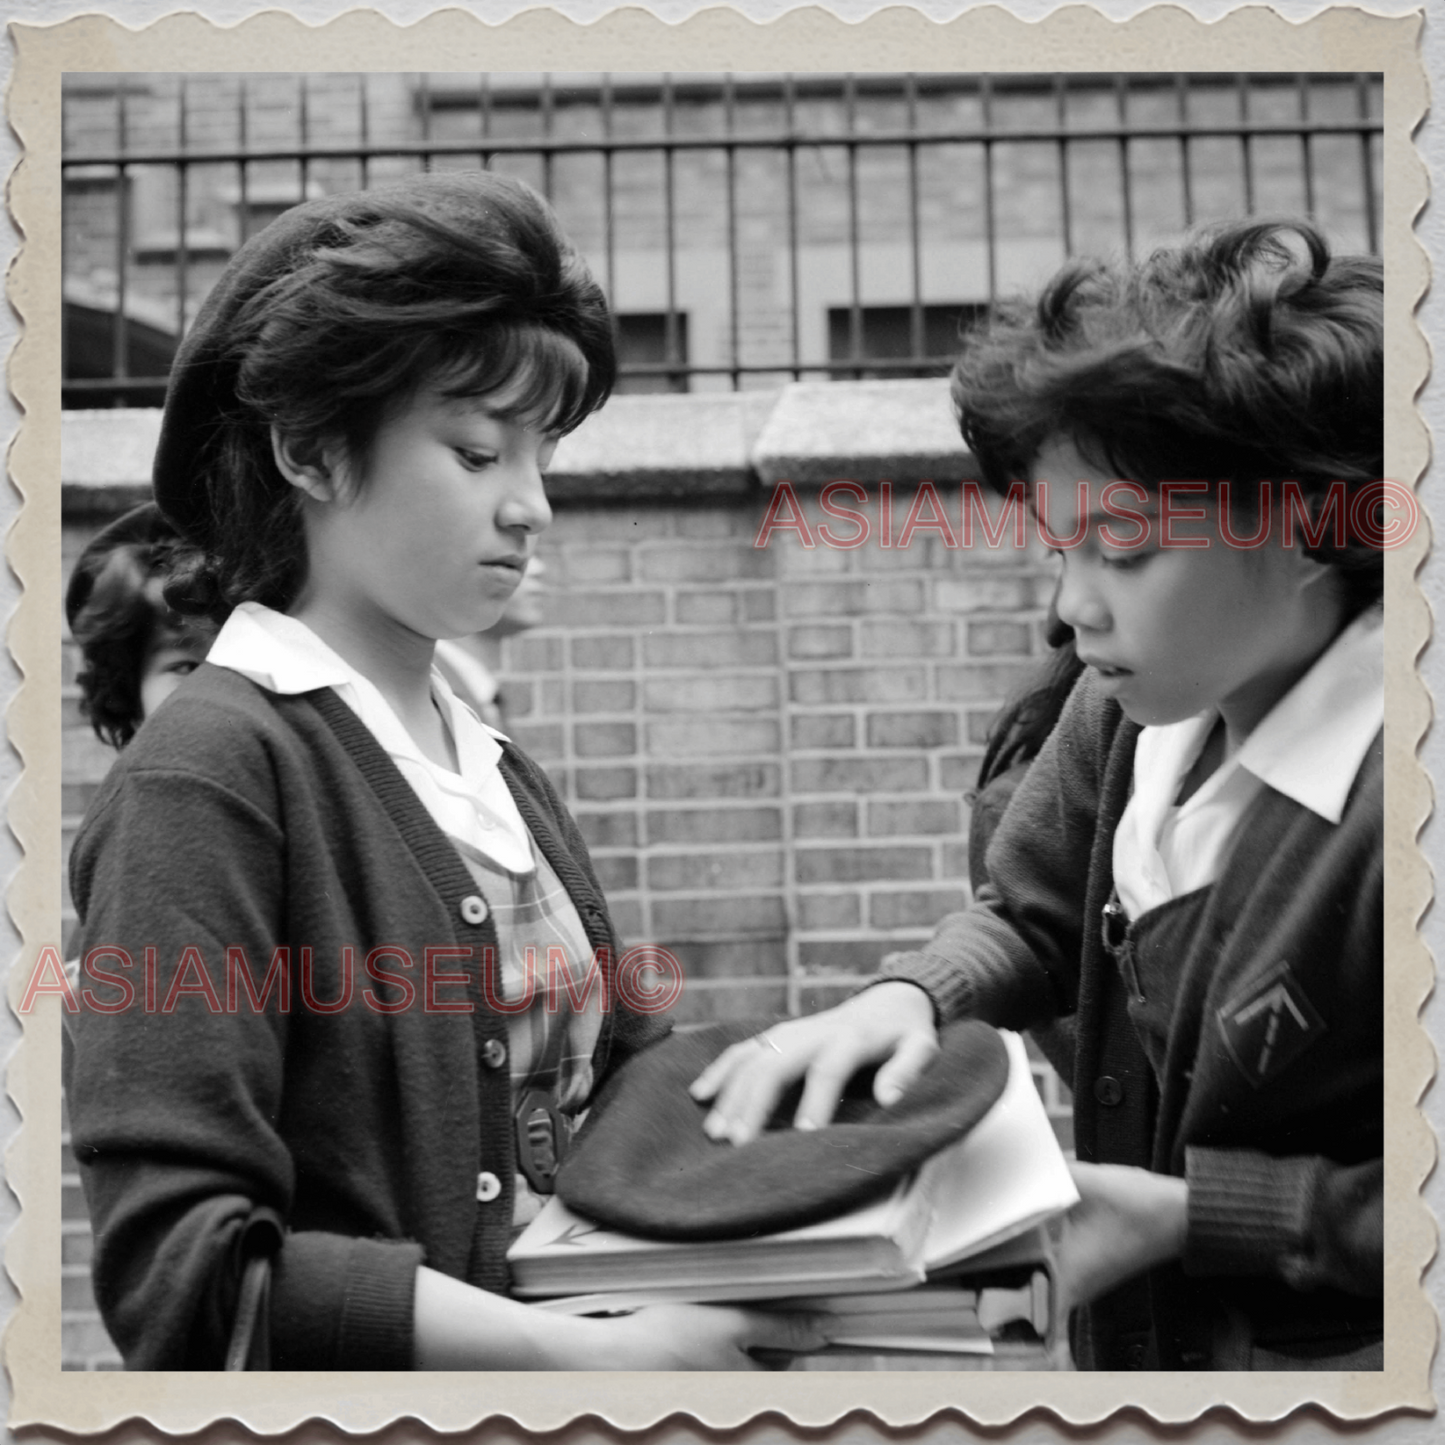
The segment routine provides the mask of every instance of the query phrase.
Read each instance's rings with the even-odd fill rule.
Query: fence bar
[[[921,231],[917,143],[911,143],[907,149],[911,286],[910,319],[910,351],[915,357],[924,355],[925,341],[921,264]],[[917,130],[917,88],[915,75],[909,72],[904,79],[908,130]]]
[[[848,202],[848,224],[850,267],[849,355],[855,361],[862,361],[863,349],[858,201],[856,129],[856,77],[850,73],[845,78],[846,151]],[[861,376],[861,370],[855,374]]]
[[[604,213],[604,234],[606,289],[609,300],[616,308],[615,208],[613,150],[610,146],[603,149]],[[613,132],[613,97],[611,73],[604,73],[602,85],[601,122],[604,140],[610,140]]]
[[[1252,152],[1250,136],[1245,132],[1240,136],[1244,197],[1244,212],[1251,217],[1256,211]],[[1239,73],[1236,80],[1240,122],[1247,124],[1249,117],[1249,103],[1248,80],[1246,73]]]
[[[790,296],[790,331],[792,374],[794,381],[801,378],[798,211],[797,196],[796,145],[789,144],[785,150],[787,165],[787,216],[789,243]],[[786,73],[784,81],[785,111],[785,129],[790,135],[796,131],[796,100],[794,73]]]
[[[369,91],[366,72],[358,73],[359,132],[362,148],[360,159],[360,170],[361,188],[366,188],[369,183],[369,164],[370,160],[369,135]]]
[[[675,207],[674,92],[671,74],[666,73],[663,80],[663,112],[665,144],[663,148],[664,178],[666,273],[665,360],[674,365],[680,360],[679,350],[676,275],[676,211]]]
[[[983,124],[983,203],[987,272],[987,292],[990,305],[996,300],[998,288],[997,281],[996,234],[994,195],[992,135],[992,77],[984,75],[980,89]]]
[[[1313,149],[1310,135],[1304,130],[1300,134],[1305,205],[1305,214],[1311,218],[1315,216],[1316,207],[1313,168]],[[1299,118],[1302,123],[1308,124],[1310,110],[1310,90],[1308,77],[1302,73],[1297,80]]]
[[[543,139],[550,141],[554,137],[554,96],[551,73],[546,71],[543,76],[541,96],[541,111]],[[545,148],[542,152],[543,183],[542,187],[543,193],[549,202],[554,198],[553,171],[554,152]]]
[[[129,374],[127,299],[131,220],[129,201],[129,170],[123,163],[117,173],[116,208],[116,309],[113,320],[112,339],[112,369],[115,377],[125,379]],[[121,154],[125,151],[128,137],[126,80],[122,79],[117,89],[117,128]]]
[[[1375,198],[1374,163],[1371,134],[1362,131],[1360,136],[1361,146],[1361,175],[1366,228],[1367,250],[1373,254],[1378,250],[1379,240]],[[1369,116],[1369,77],[1363,73],[1358,76],[1356,83],[1357,104],[1360,118],[1365,121]]]
[[[299,200],[304,202],[308,197],[310,173],[309,145],[310,141],[309,124],[309,73],[301,72],[299,79],[298,120],[300,141],[302,153],[299,159]]]
[[[70,374],[70,327],[65,313],[64,290],[64,280],[71,272],[68,238],[70,232],[67,199],[62,189],[60,239],[62,270],[62,308],[61,345],[62,378],[68,379]],[[69,149],[68,108],[62,100],[59,127],[62,155]]]
[[[188,320],[188,239],[187,235],[189,167],[182,165],[177,169],[177,185],[175,275],[177,310],[176,334],[178,339],[185,334]],[[178,101],[178,141],[182,149],[187,149],[188,135],[188,78],[183,73],[179,78]]]
[[[1057,142],[1060,183],[1061,225],[1064,254],[1070,258],[1074,253],[1073,243],[1071,184],[1069,161],[1069,142],[1062,138]],[[1067,118],[1066,82],[1064,75],[1056,75],[1054,81],[1056,122],[1061,132],[1065,129]]]
[[[740,374],[737,369],[740,358],[740,332],[738,233],[736,207],[736,149],[731,145],[725,147],[727,223],[729,317],[729,352],[733,368],[732,377],[733,387],[737,390]],[[730,72],[724,84],[724,134],[731,139],[736,133],[733,80]]]
[[[1183,217],[1185,228],[1193,227],[1194,222],[1194,210],[1192,188],[1190,139],[1186,131],[1189,110],[1187,84],[1184,75],[1177,75],[1175,82],[1176,101],[1180,128],[1180,169],[1182,189]]]
[[[1120,75],[1115,78],[1114,88],[1117,112],[1121,133],[1118,143],[1121,187],[1121,211],[1125,253],[1132,260],[1135,250],[1132,189],[1130,168],[1129,142],[1126,132],[1128,107],[1125,76]]]
[[[249,150],[248,119],[248,84],[244,74],[240,79],[237,98],[238,112],[238,132],[241,148],[238,164],[238,230],[240,243],[244,244],[249,234],[249,186],[247,154]]]

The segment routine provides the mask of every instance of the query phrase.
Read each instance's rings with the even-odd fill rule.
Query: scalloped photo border
[[[6,899],[23,947],[9,965],[12,1009],[42,947],[60,943],[60,126],[60,76],[67,71],[684,71],[688,70],[1377,71],[1384,75],[1384,222],[1382,233],[1387,282],[1386,475],[1415,487],[1428,461],[1428,433],[1414,406],[1430,357],[1413,312],[1429,281],[1428,259],[1411,228],[1427,197],[1427,172],[1411,141],[1428,101],[1418,46],[1422,20],[1340,8],[1297,23],[1257,5],[1205,24],[1176,6],[1159,6],[1122,23],[1075,5],[1032,23],[990,6],[942,24],[900,7],[849,24],[820,9],[795,10],[764,26],[721,8],[672,26],[639,9],[618,10],[586,26],[544,9],[496,25],[451,9],[404,28],[362,9],[315,28],[275,11],[223,28],[196,14],[177,14],[137,31],[95,14],[51,26],[9,26],[17,61],[8,114],[24,153],[9,181],[9,202],[22,242],[6,288],[24,331],[9,361],[8,382],[25,416],[8,458],[23,505],[5,549],[24,592],[7,637],[23,681],[6,718],[25,771],[10,800],[9,822],[26,856]],[[1430,614],[1414,577],[1429,548],[1424,526],[1386,564],[1386,1368],[1374,1373],[1036,1373],[442,1374],[208,1374],[60,1371],[60,999],[45,996],[27,1017],[6,1081],[23,1123],[5,1165],[22,1210],[4,1257],[21,1299],[3,1340],[13,1391],[10,1426],[45,1425],[84,1435],[137,1419],[178,1434],[231,1418],[264,1435],[319,1419],[357,1433],[409,1418],[446,1432],[500,1419],[542,1432],[588,1416],[633,1431],[679,1415],[724,1429],[766,1414],[814,1429],[862,1412],[893,1428],[944,1414],[994,1428],[1040,1410],[1079,1426],[1131,1409],[1172,1424],[1224,1409],[1252,1422],[1277,1421],[1308,1405],[1349,1421],[1434,1408],[1428,1375],[1438,1327],[1420,1282],[1437,1237],[1419,1188],[1434,1164],[1435,1141],[1416,1105],[1434,1074],[1434,1052],[1418,1018],[1432,983],[1432,963],[1416,928],[1433,886],[1416,838],[1432,806],[1429,780],[1415,757],[1431,711],[1415,662],[1430,635]]]

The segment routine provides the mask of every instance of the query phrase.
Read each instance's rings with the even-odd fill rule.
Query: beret
[[[899,1180],[937,1151],[969,1132],[1003,1091],[1010,1069],[1005,1043],[993,1027],[969,1019],[948,1025],[940,1033],[940,1051],[901,1099],[885,1109],[871,1095],[875,1068],[863,1069],[850,1081],[833,1123],[819,1130],[800,1131],[790,1127],[803,1085],[793,1086],[759,1138],[742,1145],[710,1140],[701,1128],[708,1108],[690,1097],[686,1087],[724,1049],[757,1033],[769,1019],[715,1025],[670,1036],[628,1061],[604,1087],[555,1181],[556,1193],[568,1207],[617,1230],[658,1239],[701,1241],[737,1238],[801,1227],[860,1207],[891,1192]]]
[[[181,342],[171,368],[160,434],[152,472],[153,493],[158,504],[182,534],[198,539],[206,524],[205,491],[196,484],[199,460],[224,413],[235,405],[236,363],[227,350],[234,323],[243,306],[269,284],[292,269],[300,257],[335,222],[356,206],[358,195],[349,193],[315,200],[291,208],[239,247],[202,305]]]
[[[96,579],[116,548],[127,545],[151,546],[176,539],[174,531],[154,502],[146,502],[126,512],[112,521],[93,537],[83,550],[72,571],[65,594],[65,611],[68,624],[73,627],[92,596]]]
[[[152,477],[154,499],[183,536],[205,543],[210,519],[205,489],[197,484],[199,463],[225,414],[234,410],[238,360],[231,346],[236,323],[246,306],[267,287],[295,269],[317,245],[336,244],[346,224],[367,224],[383,213],[407,208],[464,224],[495,202],[497,188],[515,184],[486,172],[427,172],[361,191],[325,196],[291,207],[237,249],[203,303],[178,348],[172,365]]]

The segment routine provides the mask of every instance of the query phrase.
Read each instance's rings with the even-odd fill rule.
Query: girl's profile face
[[[1078,654],[1135,723],[1163,726],[1218,707],[1231,727],[1251,728],[1297,679],[1334,632],[1327,619],[1328,571],[1280,541],[1278,530],[1258,549],[1245,550],[1225,542],[1210,494],[1175,495],[1169,539],[1162,538],[1160,497],[1152,492],[1141,502],[1139,488],[1104,492],[1116,480],[1083,458],[1071,440],[1054,439],[1042,449],[1032,471],[1030,494],[1049,535],[1063,544],[1057,607],[1060,618],[1075,629]],[[1130,546],[1142,528],[1118,512],[1128,509],[1149,521],[1148,539]],[[1236,535],[1254,530],[1238,523]]]
[[[356,466],[341,462],[344,483],[332,498],[308,509],[308,590],[325,591],[327,606],[343,610],[355,626],[399,628],[429,639],[453,638],[488,629],[498,621],[522,579],[538,535],[552,520],[542,480],[557,439],[505,414],[502,397],[453,398],[425,389],[382,421],[364,460]]]

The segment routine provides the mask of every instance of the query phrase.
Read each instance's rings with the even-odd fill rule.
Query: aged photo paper
[[[1093,1374],[1040,1369],[788,1371],[740,1374],[150,1373],[64,1366],[64,1261],[61,1058],[65,1008],[56,979],[25,996],[47,951],[57,960],[65,947],[61,876],[63,681],[59,622],[70,555],[62,562],[62,295],[62,287],[61,96],[65,76],[412,72],[435,76],[549,72],[1036,73],[1357,73],[1377,78],[1381,103],[1378,244],[1386,275],[1386,478],[1414,488],[1427,465],[1428,436],[1414,406],[1429,360],[1413,311],[1428,283],[1428,260],[1411,229],[1427,195],[1426,173],[1410,139],[1428,103],[1418,44],[1423,17],[1386,17],[1338,7],[1300,24],[1255,6],[1208,25],[1169,5],[1119,24],[1077,5],[1032,25],[990,8],[941,25],[900,7],[848,25],[819,9],[797,10],[764,27],[728,10],[709,10],[673,27],[640,10],[617,11],[586,27],[542,10],[494,26],[454,9],[404,28],[360,9],[318,28],[276,11],[225,29],[186,13],[134,31],[96,14],[49,26],[11,25],[16,67],[7,105],[24,157],[9,181],[9,204],[23,243],[6,285],[24,332],[10,363],[9,384],[25,415],[9,464],[24,506],[6,548],[25,595],[7,636],[24,681],[7,719],[26,774],[10,800],[9,822],[26,855],[7,902],[24,947],[10,965],[9,1005],[22,1013],[24,1037],[6,1081],[24,1123],[6,1164],[22,1212],[4,1256],[21,1301],[4,1337],[12,1393],[10,1424],[94,1434],[136,1417],[182,1435],[230,1418],[264,1435],[318,1419],[361,1433],[410,1417],[440,1431],[461,1431],[491,1417],[543,1432],[587,1415],[633,1431],[680,1413],[725,1430],[770,1411],[804,1428],[822,1428],[857,1410],[897,1428],[950,1412],[983,1427],[1000,1427],[1035,1409],[1086,1426],[1131,1407],[1169,1425],[1225,1408],[1247,1421],[1274,1422],[1307,1405],[1354,1423],[1400,1410],[1433,1411],[1430,1372],[1438,1325],[1420,1284],[1437,1239],[1419,1190],[1434,1161],[1434,1141],[1415,1104],[1435,1072],[1434,1053],[1417,1015],[1432,985],[1432,965],[1415,927],[1431,896],[1430,875],[1415,840],[1431,806],[1427,780],[1415,757],[1431,706],[1414,666],[1431,624],[1414,577],[1430,545],[1428,521],[1386,555],[1385,1277],[1384,1364],[1382,1370]],[[818,1001],[792,978],[785,1001],[795,1012]]]

